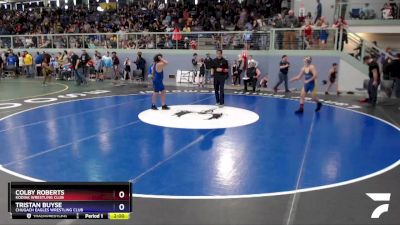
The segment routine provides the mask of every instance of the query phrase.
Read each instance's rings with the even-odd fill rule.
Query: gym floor
[[[298,107],[298,93],[275,95],[265,89],[255,93],[244,93],[227,85],[225,108],[214,107],[214,95],[210,89],[186,86],[168,86],[167,103],[172,107],[171,111],[148,112],[151,96],[151,88],[144,84],[129,84],[115,87],[109,82],[90,82],[88,86],[75,86],[72,81],[66,82],[57,81],[46,87],[41,87],[39,80],[7,79],[0,81],[0,140],[2,144],[0,151],[0,200],[0,224],[18,224],[22,221],[11,220],[7,211],[7,183],[11,181],[131,181],[133,185],[133,211],[131,220],[117,222],[123,224],[399,224],[400,218],[400,129],[399,100],[382,98],[375,109],[359,103],[360,96],[349,95],[333,96],[320,95],[325,103],[320,113],[314,113],[315,104],[310,102],[305,105],[305,114],[300,116],[293,113]],[[83,221],[75,220],[45,221],[23,221],[32,224],[109,224],[109,221]],[[365,193],[391,193],[390,202],[375,202]],[[371,214],[378,206],[385,203],[389,204],[389,211],[372,220]],[[202,113],[211,110],[211,116],[222,115],[216,119],[211,119]],[[177,116],[178,111],[188,115]]]

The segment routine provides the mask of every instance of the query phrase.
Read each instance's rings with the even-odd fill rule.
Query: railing
[[[253,50],[342,50],[361,62],[363,57],[368,54],[377,58],[382,57],[392,57],[373,44],[363,39],[354,33],[345,34],[337,29],[313,27],[312,32],[307,35],[304,28],[288,29],[272,29],[268,31],[256,32],[201,32],[181,33],[177,34],[169,32],[159,33],[104,33],[82,34],[67,34],[25,35],[0,36],[0,48],[27,49],[67,49],[71,48],[100,49],[183,49],[206,50],[220,49],[227,50],[240,50],[244,49]],[[327,40],[323,44],[322,40]]]
[[[322,49],[331,50],[336,49],[337,40],[336,42],[337,30],[330,28],[326,29],[314,28],[312,36],[306,36],[303,28],[295,29],[272,29],[268,31],[263,31],[253,32],[249,31],[235,32],[196,32],[186,33],[182,32],[178,33],[167,32],[129,33],[102,33],[80,34],[55,34],[33,35],[18,35],[0,36],[0,48],[27,49],[64,49],[75,48],[98,49],[184,49],[207,50],[217,49],[230,50],[239,50],[243,49],[254,50],[289,50]],[[325,34],[327,41],[325,45],[319,44],[319,40]]]
[[[270,32],[264,31],[262,32],[193,32],[187,33],[181,32],[177,33],[169,32],[153,32],[131,33],[102,33],[80,34],[66,34],[24,35],[0,36],[0,48],[38,48],[42,49],[55,48],[59,49],[72,48],[101,49],[193,49],[200,50],[223,49],[241,49],[246,48],[256,50],[268,50],[270,45]]]
[[[344,51],[349,54],[355,57],[358,61],[362,62],[363,57],[367,55],[369,55],[376,59],[378,63],[382,63],[383,59],[389,58],[394,59],[394,57],[378,47],[374,44],[364,39],[355,33],[349,33],[348,36],[348,44],[345,45]]]
[[[389,1],[387,0],[375,0],[371,1],[359,0],[346,0],[348,1],[343,1],[336,5],[335,14],[337,18],[341,16],[348,20],[359,20],[360,22],[368,20],[370,21],[374,20],[376,23],[383,22],[391,20],[400,20],[400,0]],[[391,10],[388,8],[384,9],[385,3],[391,3]],[[368,7],[366,7],[366,3],[368,3]]]
[[[285,28],[273,29],[270,30],[272,39],[271,37],[270,48],[272,50],[333,50],[337,48],[337,41],[338,29],[328,28],[312,27],[311,36],[306,33],[304,28],[288,29]],[[326,40],[325,43],[322,43],[322,40]]]

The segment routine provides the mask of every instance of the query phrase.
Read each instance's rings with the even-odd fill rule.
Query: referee
[[[214,77],[214,86],[216,101],[216,105],[218,105],[222,107],[224,104],[224,87],[225,81],[228,77],[228,74],[229,68],[227,60],[222,56],[222,50],[217,50],[216,53],[217,57],[213,60],[213,66],[211,72],[211,73]]]

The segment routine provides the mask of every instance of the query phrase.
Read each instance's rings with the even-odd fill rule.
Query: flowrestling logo
[[[376,219],[380,218],[380,216],[384,213],[389,211],[389,206],[388,202],[390,201],[391,193],[367,193],[365,194],[373,200],[373,201],[380,202],[386,202],[386,204],[379,205],[372,213],[371,216],[371,218]]]
[[[216,112],[216,108],[213,109],[203,110],[204,111],[197,112],[193,111],[185,110],[180,111],[174,114],[174,116],[181,117],[185,115],[195,113],[199,115],[207,115],[209,116],[205,119],[208,120],[218,119],[222,117],[223,113],[214,113],[215,110]]]
[[[189,129],[210,129],[229,128],[243,126],[251,124],[259,120],[259,116],[254,112],[244,109],[230,106],[220,107],[209,105],[172,105],[170,110],[145,110],[138,115],[139,119],[144,122],[153,125],[165,127]]]

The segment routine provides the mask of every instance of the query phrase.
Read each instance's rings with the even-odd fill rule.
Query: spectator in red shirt
[[[313,41],[313,31],[312,27],[311,22],[312,21],[308,20],[307,19],[306,24],[304,27],[304,36],[306,41],[307,47],[308,49],[311,45],[312,47]]]

